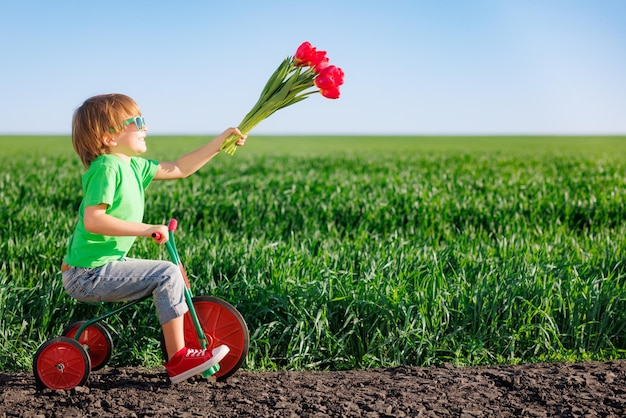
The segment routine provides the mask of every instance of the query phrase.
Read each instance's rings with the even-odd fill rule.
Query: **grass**
[[[450,363],[464,365],[624,358],[626,317],[624,218],[626,197],[624,185],[626,137],[254,137],[233,156],[221,155],[188,180],[153,183],[147,191],[146,221],[157,223],[176,216],[180,224],[176,243],[192,280],[194,293],[218,295],[234,304],[247,320],[251,333],[251,350],[245,367],[252,369],[333,369]],[[80,176],[83,171],[67,137],[1,137],[0,216],[3,225],[0,243],[0,368],[6,370],[30,369],[33,354],[41,342],[58,335],[69,322],[94,316],[99,308],[74,302],[62,290],[58,268],[80,204]],[[151,301],[108,320],[117,346],[111,365],[159,365],[159,328]],[[149,137],[149,158],[172,159],[202,144],[207,138],[193,137]],[[132,256],[168,258],[164,250],[141,238],[132,250]]]

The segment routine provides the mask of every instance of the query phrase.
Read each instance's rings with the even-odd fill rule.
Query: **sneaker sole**
[[[210,368],[214,366],[224,359],[230,350],[226,345],[222,345],[217,347],[212,350],[212,357],[204,363],[201,364],[191,369],[176,376],[170,377],[171,383],[176,384],[188,379],[193,376],[201,373]]]

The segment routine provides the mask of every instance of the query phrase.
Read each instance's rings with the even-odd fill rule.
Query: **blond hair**
[[[122,94],[104,94],[88,98],[83,104],[74,111],[72,122],[72,144],[86,169],[99,156],[110,152],[103,142],[105,135],[121,132],[124,128],[123,122],[129,118],[136,116],[141,116],[140,108],[132,98]]]

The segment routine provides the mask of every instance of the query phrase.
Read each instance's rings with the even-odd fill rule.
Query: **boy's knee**
[[[167,280],[171,285],[175,287],[179,287],[183,288],[185,285],[185,281],[182,274],[180,267],[168,261],[168,267],[165,272],[163,276],[167,278]]]
[[[167,262],[168,264],[167,269],[166,271],[168,276],[173,277],[180,276],[182,275],[179,266],[178,266],[171,262]]]

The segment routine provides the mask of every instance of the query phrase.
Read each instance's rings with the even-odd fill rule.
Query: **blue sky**
[[[0,134],[69,134],[72,111],[91,95],[112,92],[126,93],[138,101],[152,134],[214,134],[237,124],[257,99],[263,85],[280,61],[306,40],[328,52],[331,62],[343,68],[346,77],[341,99],[332,101],[317,95],[274,114],[252,131],[259,134],[626,134],[626,0],[319,0],[314,2],[274,0],[182,1],[20,1],[2,1],[0,10]]]

